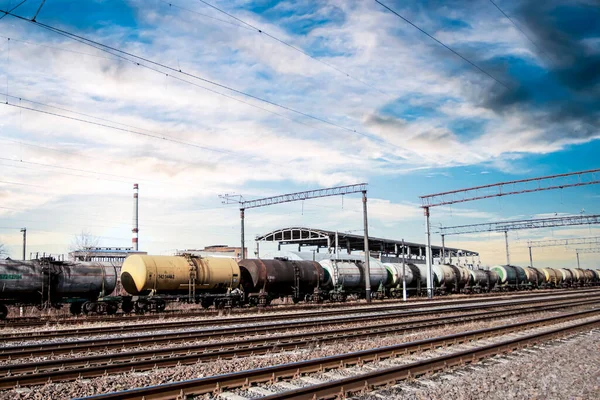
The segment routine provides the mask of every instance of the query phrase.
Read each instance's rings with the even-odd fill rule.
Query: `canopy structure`
[[[298,252],[303,247],[316,247],[317,251],[322,248],[331,253],[338,251],[344,251],[349,254],[353,251],[364,251],[364,236],[349,233],[302,227],[290,227],[275,230],[266,234],[256,237],[256,242],[277,242],[280,250],[282,245],[298,245]],[[379,253],[379,259],[394,259],[402,256],[402,240],[397,240],[369,237],[369,251]],[[432,246],[432,257],[441,258],[443,251],[446,258],[451,257],[477,257],[479,253],[470,250],[437,246]],[[405,257],[411,260],[425,260],[426,244],[404,241]]]

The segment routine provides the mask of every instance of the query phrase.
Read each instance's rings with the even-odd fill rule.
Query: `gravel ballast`
[[[577,400],[600,399],[600,330],[596,329],[564,339],[551,342],[505,355],[498,356],[452,371],[443,371],[428,378],[398,384],[389,389],[375,391],[365,395],[352,397],[355,399],[368,400],[395,399],[420,400],[452,399],[457,400],[496,400],[517,399],[548,400]]]

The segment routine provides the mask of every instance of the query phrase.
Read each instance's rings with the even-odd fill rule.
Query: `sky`
[[[237,194],[248,200],[285,193],[364,182],[368,183],[369,234],[379,237],[425,243],[425,220],[419,196],[488,184],[599,168],[600,140],[600,3],[596,0],[553,1],[413,1],[386,0],[381,2],[439,41],[433,39],[374,1],[124,0],[47,0],[32,23],[41,0],[28,0],[0,22],[0,240],[12,258],[21,255],[21,227],[28,228],[28,252],[67,253],[76,236],[85,231],[98,238],[100,246],[127,246],[131,245],[132,184],[140,185],[140,249],[153,254],[170,254],[177,249],[239,243],[239,211],[236,204],[222,204],[219,194]],[[430,210],[432,229],[447,226],[578,214],[599,215],[600,186],[591,185],[462,203]],[[253,247],[253,238],[279,228],[297,226],[357,232],[363,228],[361,195],[346,195],[248,210],[246,214],[246,242]],[[592,225],[509,232],[512,264],[529,265],[527,241],[600,236],[600,228]],[[447,236],[446,245],[480,252],[483,265],[505,263],[504,236],[500,232]],[[576,267],[575,249],[563,247],[534,248],[534,266]],[[600,268],[600,253],[581,254],[582,267]],[[1,10],[13,9],[20,1],[0,0]],[[117,50],[103,52],[85,38]],[[440,235],[432,235],[433,244],[440,244]]]

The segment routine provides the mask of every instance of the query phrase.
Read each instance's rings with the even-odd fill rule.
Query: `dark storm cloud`
[[[597,45],[600,38],[600,1],[547,1],[527,1],[514,12],[514,16],[536,44],[531,49],[543,60],[545,71],[540,69],[507,67],[504,78],[509,82],[509,89],[497,84],[485,97],[483,103],[487,107],[499,113],[517,110],[529,112],[540,124],[545,123],[549,125],[553,123],[576,125],[578,129],[567,131],[561,130],[561,134],[583,139],[599,134],[600,118],[600,50]],[[555,134],[550,128],[548,138],[556,139]],[[592,48],[594,39],[596,48]]]

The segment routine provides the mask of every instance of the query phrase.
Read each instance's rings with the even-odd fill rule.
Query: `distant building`
[[[208,246],[203,249],[193,249],[179,250],[175,253],[179,255],[185,253],[205,257],[225,257],[239,259],[241,258],[241,247],[231,247],[227,245],[211,245],[213,246]],[[244,258],[247,258],[247,247],[244,250]]]
[[[132,247],[92,247],[74,251],[69,253],[69,259],[73,261],[90,262],[107,262],[120,267],[123,263],[126,257],[131,254],[137,254],[146,255],[148,252],[134,251]]]

